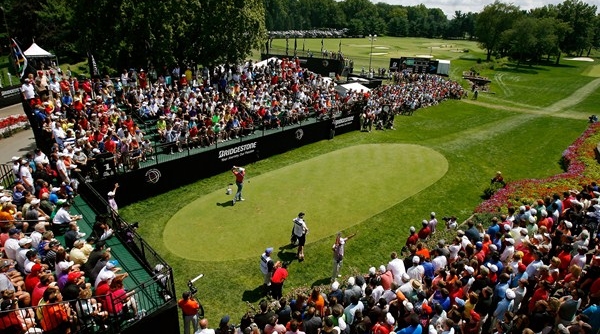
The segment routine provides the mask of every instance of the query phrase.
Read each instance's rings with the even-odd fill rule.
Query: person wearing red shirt
[[[393,281],[393,275],[392,271],[387,270],[385,266],[381,265],[379,269],[380,272],[380,276],[379,276],[381,284],[384,290],[391,290],[392,285]]]
[[[142,69],[141,68],[139,75],[138,74],[139,84],[140,88],[145,89],[147,88],[147,76],[146,72]]]
[[[232,172],[234,175],[236,180],[235,180],[237,188],[237,191],[232,201],[232,205],[235,205],[236,201],[244,201],[243,197],[242,196],[243,184],[245,176],[245,168],[234,166],[233,165]]]
[[[40,281],[40,274],[42,270],[42,266],[38,263],[37,263],[32,266],[31,271],[26,277],[25,280],[25,290],[31,294],[37,285]]]
[[[407,239],[405,246],[408,247],[412,245],[416,245],[419,239],[415,229],[412,225],[410,228],[410,235]]]
[[[288,278],[287,263],[282,263],[278,261],[275,265],[275,270],[271,278],[271,295],[273,299],[278,300],[282,297],[282,290],[284,282]]]
[[[114,154],[116,151],[116,144],[109,135],[105,140],[104,145],[104,150],[106,151]]]
[[[553,223],[551,219],[547,217],[547,211],[542,211],[541,216],[542,214],[542,218],[537,224],[539,229],[540,228],[543,226],[545,226],[546,227],[548,232],[551,233],[552,231]]]
[[[45,290],[51,285],[55,285],[54,281],[54,276],[51,274],[43,274],[38,278],[40,279],[32,291],[31,298],[31,306],[38,306],[40,301],[43,297]]]
[[[70,92],[70,84],[66,77],[64,77],[63,80],[60,81],[60,89],[63,94]]]
[[[431,230],[429,227],[429,223],[427,220],[423,220],[422,225],[423,226],[418,233],[418,235],[419,239],[424,240],[428,239],[428,238],[431,234]]]
[[[90,80],[85,80],[82,85],[82,89],[85,90],[83,91],[89,95],[93,94],[92,93],[92,86]]]
[[[548,299],[550,295],[549,290],[550,283],[549,283],[545,281],[540,281],[539,288],[536,289],[534,293],[529,302],[528,307],[530,313],[532,313],[534,310],[536,302],[540,300],[546,300]]]

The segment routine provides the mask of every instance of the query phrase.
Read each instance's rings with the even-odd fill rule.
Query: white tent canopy
[[[367,92],[371,91],[371,89],[359,83],[350,83],[341,85],[343,87],[348,90],[351,90],[359,92],[362,90],[363,92]]]
[[[25,57],[30,58],[54,58],[55,56],[51,53],[43,49],[34,42],[24,53]]]
[[[338,85],[334,88],[342,95],[345,96],[349,90],[351,90],[357,92],[361,92],[365,93],[371,91],[371,89],[359,83],[347,83],[349,84]]]

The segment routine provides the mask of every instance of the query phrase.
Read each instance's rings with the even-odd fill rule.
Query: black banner
[[[410,72],[417,73],[437,74],[438,70],[439,61],[427,58],[409,57],[402,57],[400,58],[390,58],[389,68],[390,72],[393,72],[406,70]]]
[[[0,89],[0,108],[1,108],[13,105],[21,102],[21,97],[20,86],[18,85],[12,85],[14,86],[5,87]]]
[[[215,149],[146,167],[123,174],[114,175],[91,183],[92,187],[101,194],[106,194],[114,188],[114,184],[118,182],[122,188],[136,190],[120,193],[118,200],[119,204],[123,206],[161,194],[187,184],[230,170],[233,165],[244,165],[309,144],[330,138],[330,130],[335,126],[335,135],[359,129],[359,114],[351,114],[322,121],[308,122],[303,125],[278,131],[274,130],[268,130],[273,132],[261,137],[245,137],[244,141],[233,143]],[[195,166],[193,170],[188,172],[187,166]],[[81,195],[87,200],[86,194]]]

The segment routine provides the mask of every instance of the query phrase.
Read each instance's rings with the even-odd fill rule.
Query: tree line
[[[100,65],[107,68],[144,67],[151,63],[157,66],[182,63],[210,65],[243,60],[265,44],[267,31],[304,30],[326,28],[347,29],[349,36],[362,36],[373,34],[384,36],[460,39],[474,39],[486,50],[488,61],[493,56],[508,56],[518,61],[538,62],[552,58],[558,63],[562,54],[586,55],[600,46],[600,19],[596,7],[579,0],[567,0],[557,5],[549,5],[525,11],[512,4],[497,1],[487,6],[479,13],[456,11],[450,20],[439,8],[428,8],[423,5],[411,6],[393,5],[362,0],[182,0],[175,1],[141,0],[2,0],[7,29],[2,35],[11,35],[26,48],[33,40],[57,54],[63,63],[77,61],[91,53]]]

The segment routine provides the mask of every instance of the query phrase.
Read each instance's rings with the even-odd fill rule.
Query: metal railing
[[[116,236],[120,241],[144,268],[147,272],[152,274],[159,272],[166,274],[165,270],[168,270],[168,278],[172,277],[172,270],[165,261],[137,232],[135,223],[131,224],[125,220],[117,213],[111,210],[107,201],[79,174],[76,175],[80,183],[78,190],[81,195],[85,200],[88,206],[93,209],[96,214],[108,214],[112,219],[112,228]],[[175,292],[174,282],[170,279],[166,290],[173,297]],[[135,282],[135,276],[130,276]],[[143,282],[136,281],[137,284],[142,284]]]
[[[64,333],[68,328],[73,333],[119,333],[138,322],[143,321],[144,317],[160,309],[168,302],[175,299],[168,290],[171,279],[166,276],[170,274],[170,270],[165,270],[156,274],[153,278],[142,283],[130,290],[128,300],[124,301],[116,295],[105,295],[47,304],[42,306],[18,307],[16,298],[12,299],[12,303],[2,302],[2,311],[0,311],[0,333],[22,333],[24,328],[28,329],[32,328],[39,329],[35,333],[48,332]]]
[[[15,178],[11,164],[1,164],[0,167],[0,186],[2,186],[6,189],[10,189],[14,184]]]

